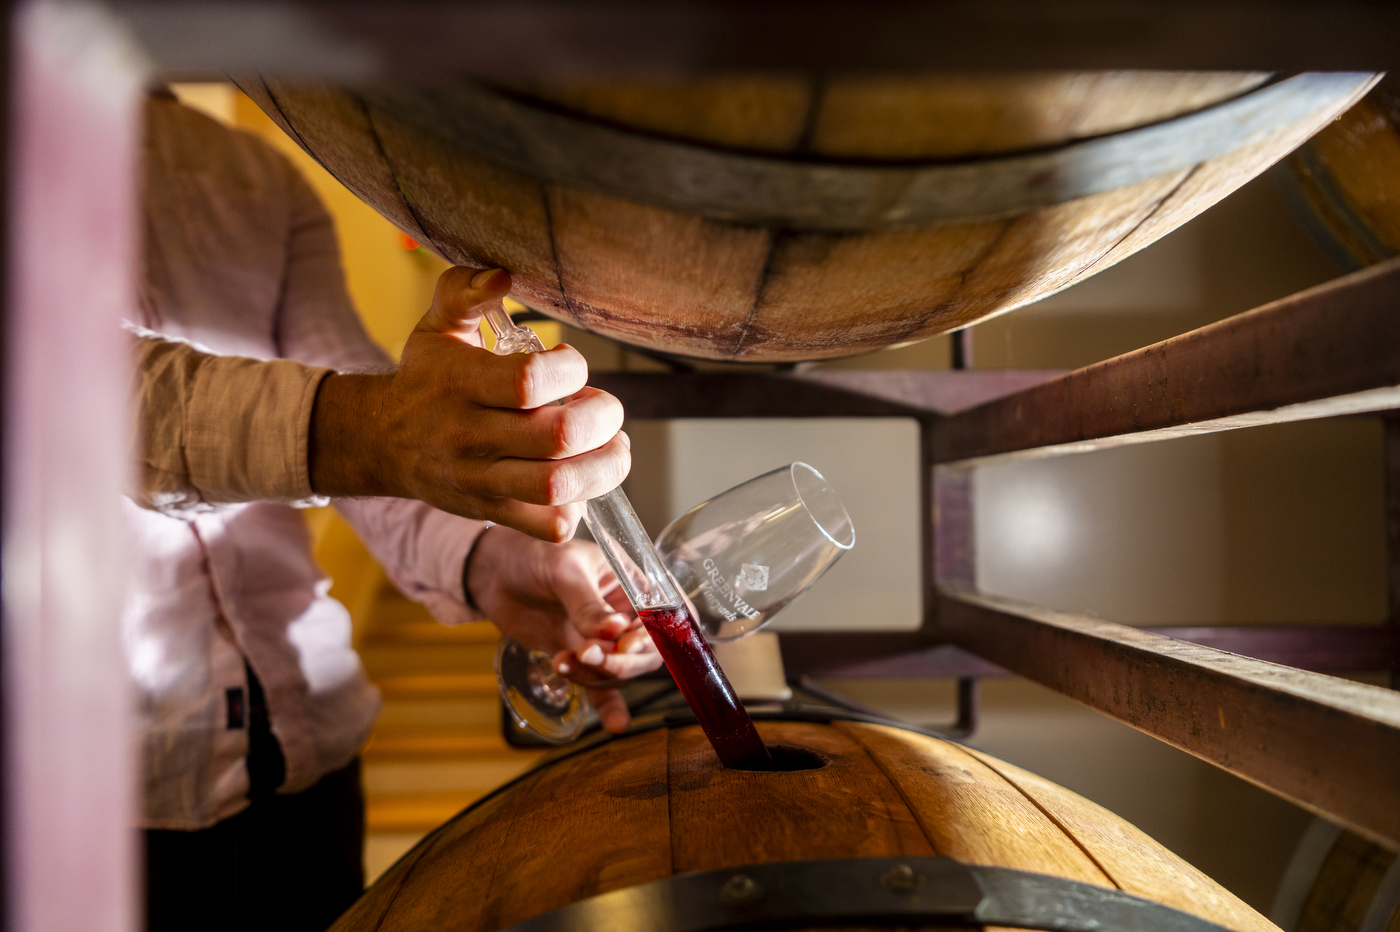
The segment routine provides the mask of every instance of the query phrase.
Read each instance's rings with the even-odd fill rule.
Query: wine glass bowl
[[[693,508],[667,526],[656,539],[657,548],[693,609],[704,633],[711,642],[737,639],[759,630],[854,546],[855,534],[851,518],[829,482],[807,463],[795,462],[742,483]]]

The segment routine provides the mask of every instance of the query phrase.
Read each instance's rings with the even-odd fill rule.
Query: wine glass
[[[804,592],[855,544],[855,532],[851,518],[829,482],[814,467],[802,462],[795,462],[742,483],[690,509],[666,527],[656,539],[656,549],[705,637],[711,641],[729,641],[749,635],[769,623],[779,611]],[[587,722],[589,705],[580,687],[554,672],[549,654],[529,650],[507,638],[498,649],[496,666],[507,705],[519,726],[554,744],[576,738]],[[664,655],[673,646],[666,630],[647,624]],[[677,685],[688,686],[678,674]],[[644,621],[652,613],[641,610]]]
[[[681,595],[622,490],[617,488],[585,503],[584,522],[618,578],[619,585],[649,633],[724,766],[759,770],[772,764],[770,754],[687,608]],[[582,689],[554,672],[551,656],[503,637],[494,662],[503,702],[519,726],[551,743],[563,743],[577,736],[586,725],[590,709]],[[499,302],[483,315],[497,336],[493,353],[538,352],[545,349],[533,331],[516,326]]]
[[[656,539],[657,550],[693,608],[701,628],[710,641],[729,641],[749,635],[768,624],[778,612],[804,592],[855,544],[855,531],[849,515],[830,483],[811,465],[798,461],[751,479],[694,507],[667,526]]]

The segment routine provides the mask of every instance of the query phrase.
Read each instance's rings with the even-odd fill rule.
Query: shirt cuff
[[[204,362],[196,373],[185,425],[186,448],[191,482],[204,502],[221,503],[262,500],[309,505],[317,500],[310,483],[308,451],[312,412],[320,383],[332,370],[287,360],[263,361],[240,357],[213,357]]]

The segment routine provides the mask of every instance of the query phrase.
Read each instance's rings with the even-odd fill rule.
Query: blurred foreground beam
[[[995,455],[1044,456],[1235,428],[1388,409],[1400,407],[1400,261],[1396,259],[1142,349],[1076,371],[1062,377],[957,414],[938,426],[933,453],[938,463],[966,465]]]
[[[1400,693],[1245,657],[1134,628],[972,592],[944,593],[938,604],[939,630],[949,641],[997,665],[1031,679],[1354,830],[1390,848],[1400,850]]]
[[[114,0],[159,67],[168,73],[219,80],[225,70],[307,75],[348,80],[444,78],[467,72],[501,78],[666,77],[737,71],[891,72],[1162,69],[1271,71],[1393,69],[1400,64],[1400,12],[1392,3],[1310,0],[1094,0],[877,0],[856,6],[842,0],[647,0],[400,0],[391,4],[372,0],[223,0]]]

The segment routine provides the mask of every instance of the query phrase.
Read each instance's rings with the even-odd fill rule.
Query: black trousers
[[[196,831],[146,830],[147,929],[151,932],[178,932],[250,930],[261,932],[322,932],[360,896],[364,886],[362,855],[364,812],[358,759],[298,795],[257,797],[248,809],[207,829]]]
[[[260,689],[250,670],[250,807],[206,829],[196,831],[150,830],[145,831],[147,929],[151,932],[243,932],[323,932],[363,891],[364,804],[359,758],[297,795],[277,795],[270,790],[281,783],[286,764],[268,725]]]

